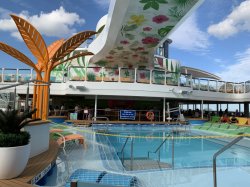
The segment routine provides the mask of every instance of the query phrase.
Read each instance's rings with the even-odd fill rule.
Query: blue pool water
[[[196,134],[188,130],[185,133],[185,129],[178,129],[170,127],[153,126],[109,126],[107,133],[112,136],[105,136],[111,144],[116,150],[116,152],[120,152],[126,140],[126,136],[136,136],[133,138],[133,155],[134,159],[144,159],[148,157],[148,151],[154,152],[157,148],[165,139],[174,130],[174,143],[171,137],[164,143],[160,150],[160,156],[161,162],[172,163],[172,145],[174,144],[174,162],[175,168],[207,167],[212,167],[212,162],[213,154],[223,147],[227,142],[223,139],[210,139],[198,138]],[[218,157],[217,166],[250,166],[250,150],[246,147],[236,145]],[[130,159],[131,155],[131,147],[132,139],[129,137],[124,153],[125,159]],[[150,153],[150,159],[157,160],[158,158],[158,154]],[[118,154],[120,157],[122,156]]]
[[[193,138],[201,133],[200,131],[195,131],[188,129],[170,126],[156,125],[97,125],[92,128],[74,127],[66,125],[66,130],[75,133],[80,134],[84,136],[87,144],[87,150],[80,145],[73,143],[69,144],[66,148],[66,155],[61,151],[58,157],[57,161],[51,176],[48,176],[39,184],[47,186],[64,186],[72,174],[78,169],[84,169],[109,172],[117,174],[125,174],[137,177],[142,185],[139,187],[191,187],[195,186],[200,187],[213,187],[212,155],[230,140],[228,139],[209,139]],[[117,154],[121,149],[128,135],[133,136],[137,136],[132,140],[134,141],[133,148],[135,160],[147,158],[148,151],[154,151],[162,142],[168,134],[172,134],[173,130],[175,139],[174,144],[174,153],[175,157],[174,161],[175,169],[154,169],[135,171],[125,171]],[[223,187],[231,187],[240,186],[245,187],[249,186],[250,180],[250,149],[242,145],[234,146],[217,158],[218,186]],[[171,163],[172,147],[172,139],[168,139],[160,150],[161,156],[161,162]],[[125,149],[125,158],[130,160],[131,150],[131,139],[129,139]],[[151,154],[150,159],[158,160],[158,154]],[[242,141],[246,145],[250,145],[247,138]],[[101,133],[95,133],[90,130],[93,130]]]

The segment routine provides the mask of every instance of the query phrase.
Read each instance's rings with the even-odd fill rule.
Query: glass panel
[[[248,93],[250,92],[250,81],[246,81],[248,82],[245,82],[245,92]]]
[[[152,73],[152,83],[157,84],[159,84],[164,85],[165,77],[165,71],[155,70],[153,70]]]
[[[167,72],[166,75],[166,83],[167,85],[171,85],[178,86],[178,81],[180,77],[178,73],[172,72]]]
[[[63,70],[53,70],[51,73],[50,78],[50,82],[55,83],[59,83],[63,82],[64,76],[65,71]]]
[[[200,90],[204,91],[208,91],[208,80],[206,79],[200,79]]]
[[[223,81],[218,81],[218,87],[217,87],[219,90],[219,92],[225,93],[225,82]]]
[[[19,69],[18,80],[18,82],[26,82],[31,80],[31,69]]]
[[[209,80],[209,91],[213,91],[216,92],[217,91],[216,84],[217,84],[216,81],[212,80]]]
[[[122,68],[121,67],[121,71],[120,73],[121,77],[120,78],[121,82],[134,82],[135,69],[134,71],[134,69]]]
[[[191,75],[187,74],[181,74],[180,79],[180,86],[191,87]]]
[[[199,79],[194,79],[196,78],[192,79],[193,83],[193,89],[195,90],[199,90]]]
[[[150,82],[150,70],[142,70],[138,69],[137,72],[137,82],[140,83],[144,83],[149,84]]]
[[[102,69],[101,67],[88,67],[87,70],[87,81],[91,81],[98,82],[102,81],[103,74]]]
[[[226,93],[233,93],[233,92],[234,86],[233,88],[234,84],[235,83],[230,82],[226,82]]]
[[[16,69],[4,69],[4,71],[3,78],[4,82],[16,82],[17,80],[17,73],[16,75],[17,71]]]
[[[117,82],[119,79],[119,69],[117,68],[111,68],[105,67],[103,70],[103,81],[110,82]]]
[[[85,67],[81,66],[71,66],[69,70],[69,79],[72,81],[80,81],[85,80]]]

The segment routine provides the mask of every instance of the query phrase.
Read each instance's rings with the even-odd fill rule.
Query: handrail
[[[164,143],[168,140],[168,138],[164,138],[166,139],[158,146],[156,150],[152,152],[153,151],[148,151],[148,160],[149,158],[150,153],[154,153],[154,154],[158,152],[158,162],[160,162],[160,149]],[[169,133],[167,137],[170,137],[171,136]]]
[[[217,175],[216,164],[216,160],[217,156],[218,156],[225,151],[241,140],[245,137],[244,136],[240,136],[236,138],[232,141],[228,143],[228,144],[223,147],[213,155],[213,177],[214,187],[217,187]]]
[[[25,82],[15,84],[7,85],[9,86],[0,87],[0,90],[8,89],[9,88],[16,87],[22,85],[28,84],[32,82],[38,82],[46,84],[44,85],[48,85],[51,83],[39,80],[30,80]],[[36,86],[43,86],[40,84],[38,85]]]
[[[122,164],[124,164],[124,150],[129,138],[131,137],[127,137],[125,143],[124,143],[122,148],[120,152],[117,153],[123,154],[122,155]]]

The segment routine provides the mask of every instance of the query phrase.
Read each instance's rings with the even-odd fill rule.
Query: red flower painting
[[[163,15],[159,15],[154,17],[153,16],[152,21],[158,24],[168,21],[169,19],[167,16]]]
[[[143,39],[142,38],[142,43],[145,44],[157,44],[159,41],[159,39],[154,37],[148,36],[150,37],[147,37]]]
[[[130,43],[126,40],[122,40],[121,42],[120,40],[120,43],[126,45]]]
[[[150,27],[145,27],[144,26],[143,31],[151,31],[153,29]]]

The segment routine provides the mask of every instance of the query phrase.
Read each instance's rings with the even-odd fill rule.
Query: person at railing
[[[227,114],[224,114],[220,119],[221,124],[222,123],[226,123],[230,122],[230,120]]]
[[[232,115],[231,120],[230,118],[230,123],[238,123],[238,119],[234,116],[236,115]]]
[[[64,104],[62,104],[60,110],[60,115],[63,116],[65,112],[65,108]]]
[[[88,107],[84,107],[83,113],[84,115],[83,114],[83,119],[88,120],[89,112]]]

